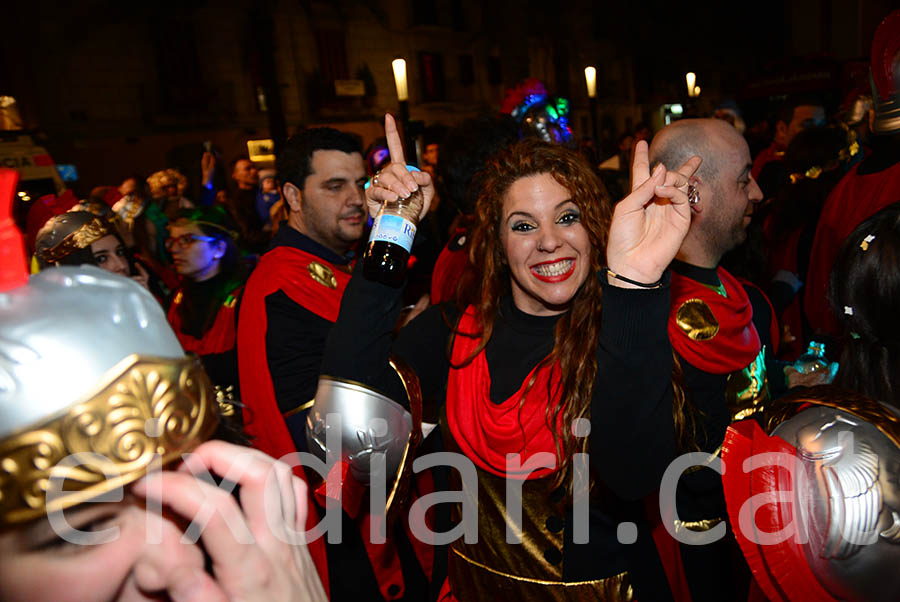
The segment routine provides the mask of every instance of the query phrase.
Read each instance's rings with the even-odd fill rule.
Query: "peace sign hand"
[[[419,221],[427,214],[435,192],[431,176],[425,171],[409,171],[406,167],[402,143],[394,118],[389,114],[385,114],[385,133],[391,160],[389,164],[375,175],[365,193],[369,214],[374,218],[384,201],[392,201],[408,197],[417,190],[422,190],[424,201],[418,216]]]
[[[690,227],[691,213],[687,195],[689,180],[701,163],[701,158],[695,155],[675,171],[667,171],[664,165],[660,164],[650,174],[647,142],[641,141],[636,144],[632,170],[632,193],[615,206],[607,246],[607,264],[612,271],[639,282],[650,283],[657,282],[678,251]],[[626,288],[638,288],[612,277],[609,284]]]

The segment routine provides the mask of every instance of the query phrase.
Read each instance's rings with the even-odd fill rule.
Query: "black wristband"
[[[663,286],[663,279],[661,278],[657,281],[653,283],[645,283],[633,280],[616,273],[607,267],[603,267],[603,272],[604,270],[607,276],[607,281],[611,277],[635,286],[647,289],[655,289]]]

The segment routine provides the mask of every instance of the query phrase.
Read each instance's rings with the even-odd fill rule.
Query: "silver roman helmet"
[[[311,452],[324,461],[342,461],[348,464],[351,475],[359,482],[368,485],[383,464],[386,481],[387,505],[391,508],[393,500],[404,500],[403,488],[407,486],[413,455],[422,437],[422,400],[418,379],[414,372],[395,358],[391,358],[391,364],[402,380],[410,402],[410,411],[384,395],[359,383],[344,381],[325,376],[320,377],[314,403],[307,417],[307,437]],[[340,457],[334,457],[333,448],[338,440],[340,445]]]
[[[739,544],[762,591],[770,600],[785,601],[793,600],[891,602],[900,599],[900,465],[900,416],[896,409],[854,392],[828,385],[801,389],[775,400],[758,418],[732,424],[727,431],[721,455],[726,468],[722,480],[732,526]]]
[[[800,545],[814,576],[835,599],[875,602],[900,600],[900,576],[896,570],[900,565],[900,474],[900,449],[892,438],[899,433],[900,416],[883,404],[850,402],[846,410],[841,408],[848,400],[835,407],[814,405],[779,425],[771,434],[782,438],[796,448],[802,475],[794,492],[795,502],[807,541]],[[874,421],[872,410],[880,414]]]
[[[67,508],[143,477],[149,467],[164,464],[193,449],[215,429],[217,419],[213,389],[196,358],[186,357],[154,296],[133,281],[93,266],[52,268],[28,278],[21,237],[8,215],[17,176],[9,170],[0,170],[0,287],[0,527],[30,520],[43,514]]]

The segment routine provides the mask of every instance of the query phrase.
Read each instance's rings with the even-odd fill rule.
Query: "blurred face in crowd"
[[[128,277],[130,274],[130,267],[124,246],[116,236],[109,234],[91,244],[91,250],[96,265],[108,271]]]
[[[15,528],[0,532],[0,600],[36,602],[97,602],[165,599],[165,577],[178,567],[203,571],[205,559],[198,545],[180,542],[183,530],[166,515],[151,516],[137,499],[127,493],[121,502],[84,503],[64,512],[65,520],[71,528],[87,533],[86,537],[98,537],[108,530],[108,542],[91,545],[80,545],[62,538],[51,526],[47,518],[40,518]]]
[[[267,194],[277,192],[277,186],[275,178],[267,177],[262,180],[260,185],[262,192]]]
[[[746,239],[746,229],[750,222],[755,203],[761,201],[763,197],[762,192],[750,173],[752,165],[748,146],[743,137],[732,127],[725,122],[720,122],[720,126],[715,128],[714,144],[718,152],[716,173],[710,178],[709,187],[700,191],[701,198],[704,202],[702,216],[702,230],[707,248],[715,255],[719,256],[739,245]]]
[[[119,193],[123,196],[131,195],[138,192],[138,184],[136,178],[126,178],[120,185],[118,189]]]
[[[825,111],[824,107],[817,105],[798,105],[794,110],[790,123],[786,124],[780,122],[777,124],[776,141],[782,148],[786,148],[797,134],[806,129],[817,127],[825,126]]]
[[[236,162],[233,170],[232,177],[239,189],[245,190],[255,188],[258,184],[259,179],[257,167],[250,161],[246,159],[241,159]]]
[[[290,225],[317,242],[341,255],[345,255],[362,236],[367,216],[364,201],[364,185],[367,178],[361,153],[347,153],[336,150],[318,150],[313,153],[311,161],[311,173],[307,176],[302,191],[289,182],[284,187],[284,197],[291,210],[289,221]]]
[[[519,178],[511,185],[504,198],[500,223],[501,239],[510,271],[513,300],[517,308],[532,315],[553,315],[565,312],[573,298],[588,276],[592,249],[588,233],[581,221],[581,213],[570,192],[548,173]]]
[[[439,157],[439,145],[434,143],[426,144],[425,150],[423,154],[423,160],[426,165],[433,166],[437,165]]]
[[[653,132],[651,131],[649,127],[645,126],[635,131],[633,143],[634,144],[639,141],[644,140],[649,142],[653,136]]]
[[[226,250],[226,244],[222,241],[205,234],[194,224],[176,224],[170,226],[166,246],[172,257],[174,266],[178,274],[198,282],[207,280],[218,274],[221,260]]]

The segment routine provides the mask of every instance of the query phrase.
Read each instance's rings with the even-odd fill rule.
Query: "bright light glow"
[[[683,108],[681,104],[673,104],[671,105],[670,106],[670,110],[671,114],[675,115],[679,115],[683,114]]]
[[[31,197],[26,195],[21,197],[22,199],[22,201],[30,201],[31,199]]]
[[[17,193],[19,197],[22,197],[26,196],[26,192],[22,191],[21,191]]]
[[[584,69],[587,91],[589,98],[596,98],[596,70],[594,66],[589,66]]]
[[[696,76],[694,72],[689,72],[685,75],[688,92],[689,97],[694,97],[694,92],[696,80]]]
[[[406,67],[406,61],[400,57],[392,61],[393,70],[397,95],[399,101],[408,101],[408,96],[407,76]]]
[[[701,92],[701,88],[700,86],[696,86],[694,89],[694,92],[693,96],[696,97],[700,96]]]

